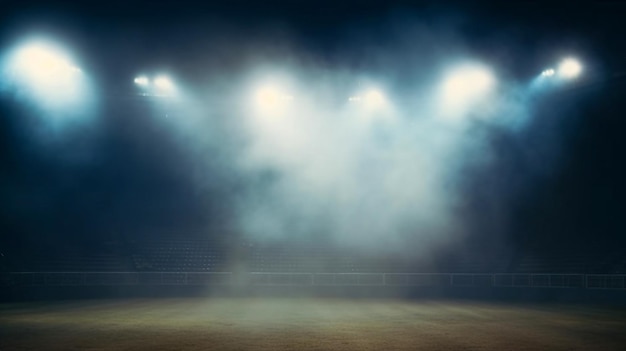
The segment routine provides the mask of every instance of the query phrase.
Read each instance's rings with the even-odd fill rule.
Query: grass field
[[[626,350],[626,311],[595,307],[542,305],[518,305],[452,301],[354,300],[345,299],[280,298],[186,298],[174,299],[98,300],[44,303],[0,304],[0,350],[279,350]]]

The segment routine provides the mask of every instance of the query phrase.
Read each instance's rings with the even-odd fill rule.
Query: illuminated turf
[[[309,350],[620,350],[626,343],[626,315],[624,311],[575,306],[556,306],[485,304],[468,302],[319,299],[156,299],[118,300],[0,305],[0,350]]]

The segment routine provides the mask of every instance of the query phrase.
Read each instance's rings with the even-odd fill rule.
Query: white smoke
[[[267,173],[271,175],[244,195],[237,204],[239,228],[252,238],[328,238],[343,245],[381,249],[380,246],[399,248],[409,243],[426,248],[459,235],[464,230],[455,210],[462,201],[460,187],[466,164],[487,162],[489,151],[481,133],[471,132],[476,117],[489,118],[494,116],[493,109],[473,110],[449,120],[435,103],[406,107],[403,100],[394,100],[394,90],[380,86],[393,87],[393,83],[381,82],[374,87],[359,82],[376,80],[340,73],[343,79],[354,82],[352,91],[344,89],[351,84],[341,84],[339,89],[332,84],[336,77],[326,77],[320,72],[301,72],[296,68],[290,68],[293,79],[304,76],[300,84],[290,82],[287,95],[294,98],[280,102],[280,110],[264,111],[254,110],[254,100],[241,122],[249,143],[236,161],[240,171],[251,175]],[[371,106],[367,100],[368,91],[375,91],[377,100],[384,99],[384,106]],[[423,101],[437,101],[438,90],[434,89]],[[270,69],[263,77],[283,76]]]
[[[488,65],[459,50],[453,60],[449,59],[454,42],[444,43],[422,35],[425,45],[435,45],[419,70],[414,69],[405,76],[398,72],[403,66],[394,64],[393,52],[373,55],[388,68],[362,72],[339,65],[327,65],[281,47],[279,51],[285,59],[267,58],[268,49],[253,63],[237,72],[214,77],[194,103],[187,102],[188,111],[179,123],[184,126],[184,143],[194,144],[199,158],[218,160],[221,176],[239,184],[221,201],[229,208],[233,230],[252,240],[278,240],[298,238],[329,241],[342,245],[377,250],[385,249],[429,252],[438,246],[463,238],[468,231],[464,217],[467,180],[475,170],[489,165],[494,156],[489,133],[493,127],[512,131],[523,128],[528,118],[528,101],[523,85],[500,79],[496,72],[485,73]],[[471,93],[465,99],[472,103],[449,110],[441,89],[453,64],[460,62],[463,69],[480,66],[481,94]],[[461,89],[473,89],[472,81],[464,83]],[[494,223],[507,222],[501,218],[493,218]],[[441,58],[437,61],[437,52],[446,53]],[[202,174],[195,179],[203,185]]]

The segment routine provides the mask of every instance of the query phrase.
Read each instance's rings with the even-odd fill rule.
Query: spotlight
[[[385,105],[386,99],[382,93],[380,91],[376,90],[369,90],[365,95],[365,99],[369,107],[373,108],[377,108],[382,107]]]
[[[266,86],[258,89],[255,94],[255,98],[256,104],[261,110],[265,111],[276,110],[284,107],[286,103],[294,100],[294,98],[291,94],[286,94],[277,89],[273,87]]]
[[[145,87],[149,85],[149,83],[150,83],[148,78],[144,76],[139,76],[134,79],[134,83],[138,85],[139,86]]]
[[[555,73],[554,69],[547,69],[545,70],[540,74],[545,77],[550,77],[554,75]]]
[[[389,107],[389,102],[385,94],[381,90],[374,88],[367,90],[363,91],[358,95],[353,95],[348,98],[348,102],[351,103],[357,104],[369,112],[381,112],[387,110]]]
[[[258,91],[256,95],[256,99],[258,103],[261,107],[268,108],[273,108],[279,103],[280,99],[280,94],[273,89],[269,88],[263,88]]]
[[[171,80],[166,76],[161,75],[163,76],[159,76],[154,79],[154,85],[159,89],[163,91],[171,91],[175,88]]]
[[[486,96],[494,87],[496,83],[496,79],[489,69],[480,65],[472,64],[468,65],[464,65],[452,70],[444,79],[441,90],[443,107],[447,114],[461,114],[465,112],[477,102]]]
[[[16,53],[16,66],[14,67],[19,73],[39,81],[38,83],[42,84],[55,79],[62,75],[66,75],[76,71],[76,67],[73,66],[64,55],[57,50],[40,44],[35,44],[24,47]]]
[[[27,45],[18,50],[14,54],[10,70],[17,76],[33,84],[41,86],[44,85],[53,85],[58,83],[63,80],[70,79],[73,74],[81,71],[71,63],[64,53],[58,49],[44,44],[36,43]]]
[[[50,42],[41,40],[33,40],[21,45],[8,56],[4,69],[7,79],[13,82],[17,88],[27,93],[39,103],[44,106],[58,108],[84,102],[87,92],[84,76],[81,70],[71,60],[69,54],[59,46]]]
[[[571,79],[577,77],[582,71],[582,66],[580,62],[575,59],[571,58],[567,58],[561,62],[558,72],[561,77]]]

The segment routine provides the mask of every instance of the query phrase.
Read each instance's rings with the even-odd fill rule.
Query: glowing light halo
[[[582,64],[577,60],[570,57],[563,60],[560,64],[558,68],[558,72],[560,77],[568,79],[572,79],[578,77],[581,73],[583,69]]]
[[[146,87],[150,85],[150,81],[148,77],[141,75],[143,76],[139,76],[134,79],[134,83],[142,87]]]
[[[12,68],[18,74],[25,76],[30,79],[38,80],[40,84],[56,78],[60,75],[67,75],[81,71],[75,67],[62,51],[45,43],[30,43],[17,50],[14,54],[14,61]]]
[[[371,108],[380,108],[384,107],[387,103],[387,100],[385,96],[380,90],[376,89],[372,89],[368,91],[367,91],[364,97],[366,102],[369,106]]]
[[[463,115],[474,107],[478,103],[486,98],[495,87],[497,82],[496,78],[490,69],[483,65],[474,63],[469,63],[454,67],[446,73],[440,87],[440,103],[442,111],[445,116],[459,116]]]
[[[289,89],[285,86],[273,81],[269,81],[255,86],[252,92],[251,100],[253,108],[255,114],[267,115],[271,115],[275,116],[280,115],[286,111],[292,104],[295,100],[294,95],[290,93]]]
[[[154,82],[155,87],[163,91],[167,91],[168,92],[174,90],[174,85],[172,81],[168,76],[162,74],[155,77]]]
[[[362,106],[369,112],[381,112],[389,107],[389,100],[382,90],[378,88],[370,88],[364,90],[357,94],[348,97],[348,102]]]
[[[133,82],[138,88],[140,92],[140,95],[149,97],[173,99],[180,100],[184,95],[177,83],[170,75],[163,73],[159,73],[161,74],[149,75],[142,74],[134,77]]]
[[[25,93],[41,107],[56,109],[75,108],[87,102],[89,87],[82,71],[73,61],[68,51],[52,41],[38,38],[24,41],[19,45],[7,56],[3,69],[7,79],[14,84],[15,88]]]

